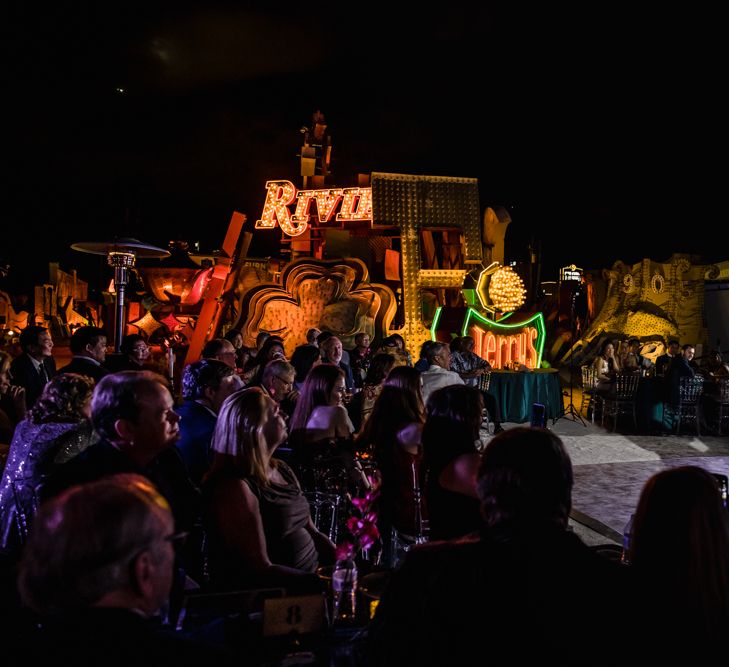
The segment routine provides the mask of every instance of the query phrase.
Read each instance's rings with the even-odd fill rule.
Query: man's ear
[[[132,442],[133,441],[134,431],[134,424],[129,420],[122,418],[115,420],[114,427],[115,431],[121,440]]]
[[[155,566],[153,562],[151,551],[146,549],[136,557],[132,565],[132,578],[131,585],[135,593],[147,599],[153,599],[155,592]]]

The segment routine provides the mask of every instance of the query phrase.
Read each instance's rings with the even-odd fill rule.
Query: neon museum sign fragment
[[[290,236],[299,236],[307,230],[311,214],[311,204],[316,201],[317,215],[319,223],[327,223],[334,219],[338,222],[372,221],[372,188],[340,188],[316,190],[299,190],[288,180],[279,180],[266,182],[267,194],[261,217],[255,224],[256,229],[274,228],[278,222],[284,233]],[[289,208],[295,201],[296,205],[293,216]]]

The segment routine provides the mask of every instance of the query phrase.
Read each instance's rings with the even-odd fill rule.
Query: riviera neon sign
[[[267,194],[261,217],[255,224],[256,229],[274,228],[278,222],[285,235],[298,236],[305,232],[309,224],[312,202],[316,202],[317,216],[319,223],[326,223],[334,219],[338,222],[372,221],[372,188],[349,188],[314,190],[297,190],[292,182],[285,180],[266,182]],[[288,207],[296,201],[296,207],[293,216]],[[339,206],[339,212],[335,213]]]
[[[515,360],[531,369],[540,368],[546,336],[546,330],[542,313],[537,313],[529,319],[518,323],[504,324],[487,319],[470,307],[463,321],[462,334],[472,336],[475,342],[474,352],[486,360],[495,368],[504,368]]]

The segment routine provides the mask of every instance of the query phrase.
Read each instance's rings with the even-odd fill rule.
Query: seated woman
[[[293,353],[290,362],[296,371],[294,386],[296,390],[301,391],[301,390],[310,370],[321,363],[321,353],[319,349],[316,345],[306,344],[296,347]]]
[[[397,364],[395,357],[386,353],[378,353],[372,358],[361,390],[355,394],[347,405],[347,410],[353,425],[355,432],[360,432],[367,421],[375,403],[382,389],[384,381],[390,372]]]
[[[291,420],[289,444],[295,460],[300,467],[304,488],[311,490],[335,491],[339,485],[348,486],[347,477],[355,471],[352,438],[354,429],[343,402],[346,389],[344,372],[340,367],[329,364],[321,364],[310,371],[303,386]],[[356,483],[357,476],[353,474],[351,482]]]
[[[597,389],[597,393],[601,395],[609,395],[614,387],[615,374],[621,370],[621,366],[619,361],[615,354],[613,343],[608,340],[602,345],[600,353],[594,360],[593,365],[598,381]]]
[[[12,553],[19,547],[25,536],[17,531],[17,519],[20,512],[21,524],[31,520],[38,499],[37,490],[46,476],[87,448],[95,441],[89,417],[93,383],[88,377],[70,373],[56,376],[46,385],[40,397],[25,419],[17,427],[11,445],[0,488],[0,550]],[[16,503],[19,498],[21,502],[20,508]]]
[[[274,359],[286,359],[284,349],[283,340],[277,336],[268,336],[258,351],[255,357],[250,358],[244,370],[243,376],[243,380],[247,383],[260,386],[262,379],[264,369],[268,362]]]
[[[147,363],[151,354],[150,349],[145,339],[140,334],[130,334],[123,337],[120,347],[121,356],[108,358],[105,364],[112,372],[131,370],[137,371],[148,370]]]
[[[635,575],[636,603],[634,610],[640,631],[639,644],[646,653],[645,657],[654,663],[662,657],[674,665],[683,658],[699,664],[724,653],[729,629],[729,515],[723,504],[719,488],[713,475],[700,467],[686,466],[663,471],[649,479],[642,491],[633,523],[630,550],[631,569]],[[661,642],[654,642],[655,633],[660,633]]]
[[[423,434],[423,447],[424,463],[428,472],[426,494],[430,525],[430,538],[436,540],[447,540],[464,536],[479,528],[481,524],[480,508],[475,483],[480,457],[476,444],[479,438],[484,404],[482,394],[475,388],[464,385],[451,385],[435,391],[429,398],[426,409],[427,414]]]
[[[423,487],[421,469],[422,460],[421,441],[425,414],[420,387],[420,373],[413,368],[403,366],[392,369],[376,401],[370,417],[356,440],[358,450],[370,450],[381,476],[378,523],[383,541],[385,563],[391,554],[390,544],[392,528],[411,542],[417,537],[422,536],[427,515],[423,496],[416,498],[416,481],[418,491]]]
[[[308,502],[293,471],[283,462],[273,457],[275,451],[286,438],[287,433],[285,421],[276,403],[259,389],[249,388],[235,393],[226,400],[220,412],[212,444],[214,455],[212,466],[204,484],[206,503],[206,523],[209,539],[209,560],[211,580],[214,587],[226,590],[281,585],[290,590],[317,589],[318,582],[314,574],[318,565],[333,563],[335,546],[327,537],[316,529],[312,521]]]
[[[9,446],[13,436],[16,425],[26,417],[25,388],[13,385],[10,367],[12,360],[11,355],[4,351],[0,351],[0,445]]]

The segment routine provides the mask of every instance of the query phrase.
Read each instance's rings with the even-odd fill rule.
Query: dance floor
[[[685,465],[697,465],[711,472],[729,475],[729,437],[685,435],[679,436],[648,436],[613,433],[588,422],[586,427],[564,418],[548,426],[564,441],[573,463],[575,479],[573,494],[573,514],[571,523],[576,531],[587,543],[595,544],[619,542],[622,530],[636,506],[642,487],[649,477],[664,469]],[[504,424],[506,429],[518,424]]]

